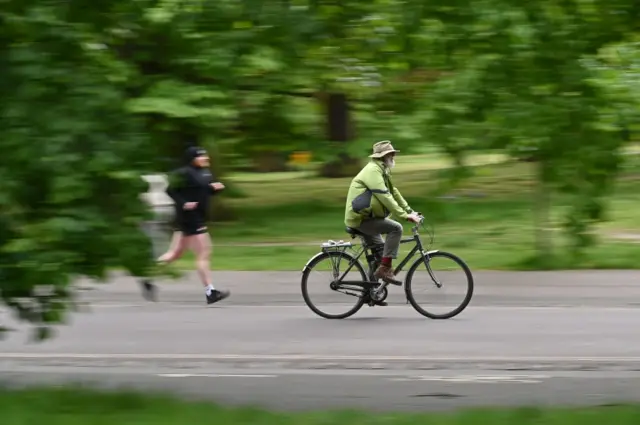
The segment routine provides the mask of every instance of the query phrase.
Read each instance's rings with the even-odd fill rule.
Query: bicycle
[[[373,275],[381,259],[381,245],[373,246],[367,244],[363,234],[356,229],[347,227],[346,232],[354,239],[358,236],[362,242],[361,249],[353,254],[346,251],[355,247],[354,243],[341,241],[337,242],[330,240],[321,244],[321,251],[309,259],[302,270],[301,289],[303,298],[307,306],[316,314],[327,319],[343,319],[352,316],[366,304],[372,307],[384,303],[388,295],[388,282],[380,282]],[[439,250],[425,251],[418,228],[424,223],[424,217],[420,216],[421,220],[412,227],[412,237],[402,239],[401,244],[412,243],[416,244],[394,270],[394,275],[398,275],[417,253],[422,253],[412,264],[400,286],[404,283],[404,290],[407,301],[420,314],[431,319],[447,319],[455,317],[463,311],[469,304],[473,295],[474,283],[472,274],[466,263],[459,257],[451,253]],[[438,258],[444,258],[452,260],[462,269],[466,278],[466,292],[462,303],[452,310],[444,314],[431,313],[420,306],[416,300],[412,284],[412,280],[418,268],[422,265],[426,267],[428,274],[436,288],[440,289],[443,285],[436,277],[431,265],[432,261]],[[308,279],[311,272],[318,264],[327,259],[331,262],[333,279],[328,286],[334,291],[357,297],[355,305],[345,312],[340,314],[330,314],[321,310],[310,300],[308,292]],[[342,281],[346,275],[353,266],[360,274],[361,280]],[[342,260],[347,260],[349,264],[347,270],[340,276],[338,269]],[[364,253],[369,270],[366,273],[360,258]],[[433,233],[430,240],[433,244]]]

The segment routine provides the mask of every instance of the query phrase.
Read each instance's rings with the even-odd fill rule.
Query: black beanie
[[[206,154],[206,150],[200,147],[194,146],[190,146],[185,152],[185,159],[187,163],[191,163],[194,159],[198,157]]]

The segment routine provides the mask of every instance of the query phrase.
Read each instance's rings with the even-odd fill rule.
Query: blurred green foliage
[[[620,149],[632,135],[638,121],[638,33],[640,3],[629,0],[583,0],[522,2],[513,0],[386,0],[329,2],[321,0],[262,1],[258,0],[93,0],[4,0],[0,5],[0,87],[3,93],[0,120],[0,266],[2,300],[42,329],[64,318],[69,284],[78,274],[102,278],[109,267],[122,267],[139,276],[151,273],[149,242],[137,227],[148,214],[137,195],[144,190],[139,174],[173,167],[187,143],[207,144],[226,160],[217,161],[218,175],[248,158],[255,166],[277,170],[290,150],[309,149],[328,161],[345,152],[358,156],[367,153],[373,141],[388,138],[407,153],[433,146],[455,158],[462,171],[468,152],[491,148],[537,163],[539,170],[535,204],[539,212],[540,252],[552,252],[544,235],[545,215],[557,190],[575,197],[565,223],[576,254],[590,243],[589,226],[601,218],[607,193],[621,163]],[[329,93],[346,94],[353,115],[354,141],[350,144],[327,144],[324,101]]]

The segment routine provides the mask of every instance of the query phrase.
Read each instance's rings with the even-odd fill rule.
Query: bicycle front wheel
[[[356,292],[343,289],[332,289],[330,285],[344,275],[343,281],[355,281],[362,282],[367,280],[364,268],[356,258],[344,252],[324,252],[313,258],[305,268],[301,279],[301,289],[304,301],[313,312],[326,319],[342,319],[350,317],[362,308],[365,302],[363,297],[348,294],[344,292]]]
[[[405,290],[407,298],[415,310],[427,318],[436,319],[447,319],[457,316],[469,305],[473,294],[474,284],[472,273],[463,260],[453,254],[441,251],[437,251],[420,257],[412,265],[407,273],[405,284]],[[429,266],[425,265],[425,259]]]

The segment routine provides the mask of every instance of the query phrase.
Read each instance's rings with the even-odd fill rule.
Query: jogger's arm
[[[225,188],[223,184],[219,181],[218,180],[215,174],[211,173],[211,179],[209,184],[209,188],[211,195],[215,195],[217,194]]]
[[[186,202],[180,191],[184,190],[186,177],[183,170],[178,170],[169,174],[169,182],[168,186],[166,190],[167,195],[171,197],[175,204],[180,206],[181,210]]]

